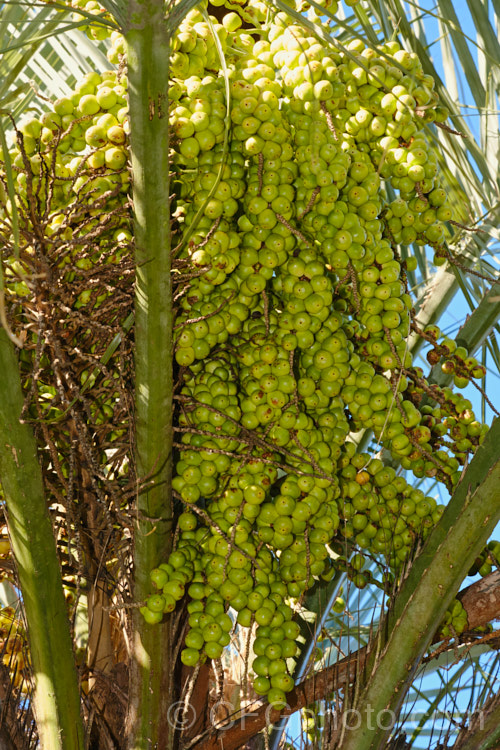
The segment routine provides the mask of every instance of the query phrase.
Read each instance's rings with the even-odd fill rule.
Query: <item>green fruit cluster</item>
[[[99,513],[113,526],[102,486],[107,483],[106,495],[110,499],[114,488],[126,483],[127,464],[117,459],[128,431],[127,401],[130,391],[131,349],[121,326],[133,307],[133,271],[130,259],[131,231],[126,114],[126,80],[113,71],[87,74],[70,94],[45,105],[45,112],[22,120],[13,133],[9,154],[0,153],[0,208],[7,315],[13,330],[23,330],[24,340],[19,357],[26,398],[25,417],[39,426],[40,452],[48,497],[62,504],[74,497],[75,451],[85,451],[88,477]],[[14,248],[14,207],[19,229],[19,247]],[[8,159],[13,177],[13,193],[4,164]],[[108,507],[120,507],[111,498]],[[115,468],[109,471],[110,458]],[[78,434],[78,448],[73,444]]]
[[[80,28],[91,40],[100,41],[108,39],[112,33],[111,29],[114,24],[113,18],[107,10],[96,0],[70,0],[69,4],[74,10],[72,16],[75,23],[87,21],[87,25],[83,24]]]
[[[72,96],[60,98],[38,118],[33,117],[20,122],[15,144],[8,154],[15,176],[17,210],[26,218],[27,230],[35,234],[44,231],[46,255],[57,259],[54,264],[61,272],[61,281],[74,282],[76,274],[88,272],[97,264],[105,263],[118,264],[131,240],[130,220],[126,206],[129,189],[126,82],[112,70],[102,74],[90,73],[77,85]],[[8,261],[8,290],[18,296],[30,293],[24,279],[35,271],[29,258]],[[98,306],[109,296],[105,291],[94,289],[92,285],[79,293],[73,307]],[[6,183],[1,196],[6,212],[11,213]],[[108,217],[103,221],[103,208]]]
[[[436,103],[432,81],[422,73],[417,59],[390,42],[378,53],[354,41],[344,54],[326,48],[278,13],[255,42],[231,20],[222,24],[228,31],[230,131],[221,127],[226,82],[212,72],[171,82],[177,93],[172,112],[182,254],[197,271],[179,305],[175,357],[181,369],[181,449],[173,487],[194,528],[181,528],[179,545],[197,544],[198,558],[188,595],[196,600],[230,606],[239,625],[258,624],[254,670],[256,691],[281,705],[293,683],[284,658],[296,655],[292,640],[282,629],[293,614],[288,603],[343,566],[357,587],[366,586],[365,555],[384,557],[397,574],[418,538],[425,537],[444,509],[370,454],[358,454],[348,435],[367,427],[402,466],[421,476],[435,476],[451,488],[459,480],[461,463],[484,437],[484,427],[477,427],[469,402],[448,389],[433,387],[430,405],[421,403],[431,388],[407,352],[412,306],[397,245],[414,243],[440,245],[450,213],[437,179],[436,160],[423,129],[426,123],[444,118]],[[212,648],[198,625],[186,658],[191,664],[210,655]],[[201,16],[195,10],[186,17],[183,33],[201,31]],[[348,563],[340,539],[359,552]],[[480,375],[475,363],[469,362],[468,377]],[[389,202],[386,185],[400,194]],[[471,441],[457,440],[464,428]]]
[[[446,638],[455,637],[460,634],[469,629],[468,626],[467,614],[462,604],[458,599],[454,599],[448,608],[438,633],[441,638]],[[494,567],[500,568],[500,542],[493,539],[484,548],[480,554],[476,559],[468,574],[470,576],[475,576],[478,574],[482,577],[486,577],[492,572]],[[488,632],[491,626],[476,628],[474,632]]]
[[[174,157],[179,183],[178,214],[184,256],[198,270],[180,304],[175,356],[182,373],[180,425],[183,443],[173,488],[189,513],[193,528],[181,530],[179,545],[197,544],[198,558],[188,595],[198,601],[230,605],[242,627],[258,622],[254,670],[256,691],[281,704],[293,685],[283,656],[295,656],[294,640],[281,631],[293,613],[286,601],[298,598],[320,578],[328,579],[340,564],[330,548],[341,538],[360,551],[346,567],[356,586],[366,586],[363,552],[384,557],[397,572],[413,546],[437,521],[444,509],[370,454],[357,454],[349,432],[368,427],[401,464],[419,475],[436,476],[451,487],[458,479],[463,451],[473,451],[484,434],[482,425],[467,445],[459,440],[449,449],[443,438],[457,435],[471,416],[470,403],[446,389],[434,389],[435,405],[418,408],[429,385],[406,351],[412,304],[405,285],[405,271],[397,255],[398,244],[440,244],[450,212],[436,178],[436,161],[423,130],[424,123],[444,117],[434,101],[433,82],[420,71],[418,60],[391,43],[377,53],[353,41],[349,56],[328,50],[279,13],[256,41],[227,21],[226,49],[241,49],[239,56],[229,52],[230,132],[221,128],[226,84],[209,69],[202,75],[171,82],[180,94],[173,106]],[[198,626],[185,659],[192,663],[211,654],[211,643]],[[186,19],[182,33],[203,31],[201,16],[194,10]],[[400,195],[389,203],[384,189],[389,183]],[[473,362],[467,374],[477,376]]]
[[[467,628],[468,623],[467,618],[467,614],[461,603],[458,599],[454,599],[448,608],[439,630],[439,637],[443,639],[457,636],[464,632]]]
[[[301,723],[302,729],[308,740],[312,744],[321,742],[321,731],[324,727],[325,723],[325,717],[317,703],[314,703],[301,710]]]
[[[496,540],[491,540],[478,557],[471,568],[468,575],[474,576],[478,574],[482,577],[489,575],[492,571],[494,566],[498,568],[500,567],[500,543]]]
[[[128,156],[126,81],[119,78],[114,70],[102,74],[90,73],[77,85],[72,96],[57,99],[50,109],[37,118],[26,119],[19,125],[16,142],[9,155],[16,178],[16,200],[18,209],[30,213],[30,203],[36,195],[40,213],[46,217],[45,233],[49,243],[58,244],[65,263],[70,263],[70,256],[64,252],[71,243],[77,245],[80,237],[82,247],[87,246],[86,235],[104,222],[98,220],[104,204],[109,213],[126,203],[129,186],[129,176],[126,167]],[[111,219],[107,231],[113,242],[128,238],[118,234],[128,229],[128,223]],[[85,222],[76,209],[86,206]],[[9,211],[6,189],[3,193],[5,208]],[[71,206],[76,210],[71,214]]]

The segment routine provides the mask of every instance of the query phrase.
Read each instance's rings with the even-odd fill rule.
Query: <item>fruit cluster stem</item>
[[[0,400],[0,473],[8,517],[8,525],[12,548],[14,554],[28,627],[31,660],[35,681],[34,708],[41,747],[53,750],[84,750],[84,734],[80,708],[79,690],[66,605],[52,527],[47,507],[35,438],[29,425],[20,421],[24,402],[16,352],[4,329],[0,328],[0,366],[2,373]]]

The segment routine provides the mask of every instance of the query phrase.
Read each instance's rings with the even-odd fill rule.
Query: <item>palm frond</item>
[[[38,97],[58,98],[69,93],[76,81],[92,70],[110,68],[105,53],[105,47],[92,42],[82,31],[78,30],[78,24],[65,22],[67,13],[59,12],[48,6],[34,9],[34,5],[12,3],[4,6],[0,19],[0,106],[7,108],[16,120],[28,107],[40,111],[42,106],[36,101]]]

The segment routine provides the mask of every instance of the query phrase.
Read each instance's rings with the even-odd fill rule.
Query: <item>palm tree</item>
[[[62,371],[35,347],[37,376],[26,375],[18,309],[7,308],[2,290],[0,355],[3,364],[0,469],[13,556],[5,559],[5,576],[22,595],[32,664],[28,666],[22,616],[9,609],[3,621],[5,670],[0,674],[7,697],[3,730],[9,746],[78,747],[153,747],[236,748],[248,741],[253,746],[372,748],[494,747],[498,741],[497,634],[487,627],[500,611],[499,573],[494,571],[458,594],[468,620],[467,635],[443,637],[442,619],[473,564],[487,574],[489,562],[482,551],[500,517],[496,488],[499,470],[497,419],[452,496],[430,477],[407,475],[414,487],[448,506],[423,548],[417,548],[396,581],[381,557],[363,565],[368,586],[360,592],[352,583],[357,571],[347,561],[333,578],[318,583],[301,598],[301,651],[292,672],[298,685],[289,695],[285,712],[257,702],[248,680],[253,631],[237,626],[222,659],[189,668],[177,660],[188,617],[185,607],[151,627],[135,607],[151,594],[150,570],[166,559],[174,545],[174,521],[180,505],[172,502],[172,451],[178,437],[173,431],[172,397],[179,395],[171,378],[173,313],[171,279],[183,273],[170,246],[179,241],[169,211],[170,179],[168,118],[157,116],[169,95],[168,64],[174,32],[195,1],[166,6],[156,0],[128,4],[108,1],[100,23],[122,31],[128,47],[131,170],[134,184],[135,316],[132,312],[131,269],[124,264],[103,280],[115,290],[113,316],[104,305],[85,320],[85,307],[64,303],[80,339],[52,330],[59,346],[69,339]],[[425,74],[433,76],[440,104],[449,109],[449,123],[427,127],[455,214],[436,264],[427,245],[400,246],[401,258],[416,257],[416,268],[407,272],[418,326],[408,341],[409,350],[430,370],[428,383],[444,386],[452,379],[429,354],[429,338],[417,332],[437,323],[448,333],[450,308],[461,325],[453,337],[487,368],[486,384],[477,399],[483,422],[497,413],[488,397],[500,366],[497,336],[500,305],[495,263],[499,206],[498,50],[496,3],[469,1],[460,8],[445,0],[426,10],[412,2],[364,0],[329,10],[311,2],[299,12],[276,0],[274,4],[324,44],[344,50],[354,38],[371,47],[391,38],[418,56]],[[4,206],[13,195],[16,165],[10,167],[7,142],[22,112],[43,112],[46,101],[67,96],[77,80],[90,71],[107,69],[106,41],[92,40],[77,28],[95,20],[92,9],[81,9],[75,20],[62,5],[4,4],[0,20],[2,56],[0,62]],[[12,255],[33,241],[12,205],[1,217],[5,285],[11,283]],[[379,455],[387,466],[394,460],[369,429],[350,435],[359,453]],[[44,386],[52,411],[29,412],[33,383]],[[90,278],[85,267],[73,268],[73,301],[81,302]],[[67,401],[45,377],[59,372],[76,386]],[[118,406],[103,424],[87,400],[87,390],[105,416],[110,392]],[[121,372],[120,384],[108,392],[100,385],[114,370]],[[132,377],[136,395],[133,425],[130,419]],[[230,717],[215,712],[214,703],[231,710]],[[135,370],[130,369],[134,323]],[[280,713],[296,715],[288,726]],[[92,248],[104,234],[91,235]],[[77,647],[78,679],[72,650]],[[69,618],[63,592],[71,603]]]

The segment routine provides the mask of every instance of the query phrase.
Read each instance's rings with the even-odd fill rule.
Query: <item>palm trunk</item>
[[[169,163],[168,128],[168,86],[169,42],[163,0],[146,0],[142,3],[131,0],[129,7],[130,28],[125,34],[128,47],[128,74],[136,254],[136,304],[135,308],[136,374],[136,460],[139,491],[134,546],[135,581],[134,596],[137,602],[143,601],[151,590],[149,575],[151,569],[167,558],[171,545],[172,522],[171,487],[172,456],[172,310],[170,267]],[[172,672],[169,622],[156,626],[147,625],[136,609],[133,615],[134,630],[130,671],[130,698],[127,732],[130,748],[171,748],[173,740],[167,715],[172,693]],[[147,483],[147,489],[141,489],[141,484]]]

